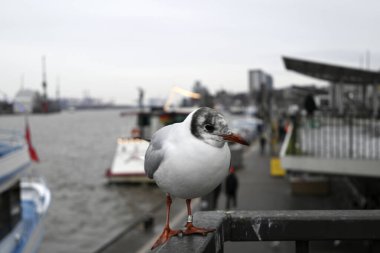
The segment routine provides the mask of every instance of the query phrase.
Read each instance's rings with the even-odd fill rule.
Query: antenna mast
[[[47,89],[46,72],[46,57],[44,56],[42,56],[42,83],[43,93],[43,97],[46,103],[47,97]]]
[[[46,60],[45,56],[42,56],[42,85],[43,91],[42,106],[42,110],[44,113],[48,113],[49,111],[48,105],[47,90],[47,86],[46,69]]]

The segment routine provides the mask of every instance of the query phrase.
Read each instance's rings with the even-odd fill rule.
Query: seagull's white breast
[[[228,174],[231,156],[229,148],[227,144],[220,148],[212,146],[194,137],[186,127],[182,124],[177,125],[164,143],[165,157],[153,177],[160,188],[173,196],[188,199],[202,196],[209,193],[219,185],[225,178]]]

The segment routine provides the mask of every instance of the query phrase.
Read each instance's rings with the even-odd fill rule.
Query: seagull
[[[191,207],[191,199],[206,195],[216,188],[225,178],[229,171],[231,156],[227,141],[236,142],[245,145],[249,144],[238,135],[231,132],[223,115],[216,110],[206,107],[202,107],[190,113],[183,122],[177,123],[163,127],[154,133],[145,155],[144,168],[148,177],[154,179],[156,183],[162,191],[166,193],[166,222],[162,233],[154,244],[152,248],[153,249],[169,240],[173,236],[180,234],[186,235],[197,234],[207,235],[205,234],[215,231],[215,229],[198,228],[193,225],[193,219]],[[188,214],[187,221],[184,231],[171,229],[169,224],[170,214],[170,207],[172,203],[172,197],[178,197],[186,200],[187,210]]]

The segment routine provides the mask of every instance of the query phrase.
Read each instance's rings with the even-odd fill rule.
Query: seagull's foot
[[[186,228],[183,232],[182,230],[183,235],[200,234],[205,236],[206,235],[211,232],[213,232],[216,230],[214,229],[209,229],[196,227],[190,222],[189,221],[186,225]]]
[[[154,244],[151,249],[152,250],[157,247],[163,244],[169,240],[172,236],[175,236],[181,233],[181,231],[179,230],[173,230],[168,227],[165,227],[162,233],[159,237]]]

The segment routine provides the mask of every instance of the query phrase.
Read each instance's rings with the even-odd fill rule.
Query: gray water
[[[104,175],[105,169],[110,166],[116,146],[116,139],[121,135],[127,135],[135,124],[135,117],[119,117],[120,111],[114,110],[107,111],[80,111],[72,113],[63,112],[58,114],[44,115],[29,115],[29,123],[31,130],[33,144],[39,155],[41,162],[32,165],[31,170],[41,175],[45,178],[52,193],[52,202],[45,221],[45,236],[40,249],[40,253],[62,253],[73,252],[82,253],[92,252],[113,236],[131,223],[132,219],[148,211],[162,202],[164,195],[158,188],[149,186],[130,186],[108,185]],[[24,132],[24,117],[15,115],[9,116],[0,116],[0,129],[16,129]]]

